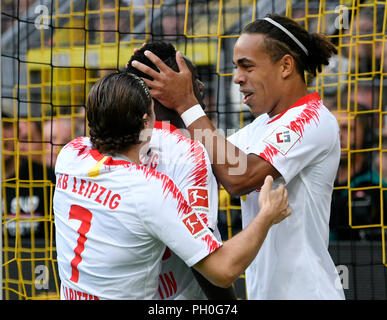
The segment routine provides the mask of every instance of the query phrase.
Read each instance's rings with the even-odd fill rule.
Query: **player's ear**
[[[153,121],[152,116],[146,113],[145,113],[142,118],[143,119],[144,127],[145,128],[153,128],[154,124]]]
[[[139,136],[140,141],[149,141],[152,135],[152,133],[154,126],[154,122],[151,115],[145,113],[142,118],[144,126],[140,133],[140,138]]]
[[[295,69],[295,62],[294,58],[290,55],[288,54],[286,54],[281,58],[280,63],[280,67],[282,78],[285,79],[290,75],[292,74]]]
[[[145,113],[142,118],[145,126],[147,126],[148,122],[149,124],[150,116],[146,113]]]

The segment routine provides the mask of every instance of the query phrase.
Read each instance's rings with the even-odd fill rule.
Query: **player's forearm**
[[[206,278],[217,286],[228,287],[240,276],[251,263],[258,253],[273,222],[267,219],[266,217],[258,215],[245,229],[226,242],[221,247],[201,261],[194,267],[206,277]]]
[[[248,172],[247,167],[248,163],[246,154],[227,140],[224,136],[219,133],[207,117],[201,117],[195,121],[187,128],[192,139],[200,141],[205,146],[210,158],[213,170],[219,181],[230,194],[239,194],[245,187],[246,189],[245,183],[252,180],[247,179]]]

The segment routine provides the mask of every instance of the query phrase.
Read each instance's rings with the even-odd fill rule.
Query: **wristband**
[[[181,117],[186,127],[190,126],[193,122],[202,117],[206,115],[200,104],[196,104],[181,114]]]

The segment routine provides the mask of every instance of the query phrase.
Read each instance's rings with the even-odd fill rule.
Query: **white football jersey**
[[[156,121],[152,134],[150,145],[150,151],[146,158],[142,159],[143,164],[154,169],[170,177],[178,187],[186,199],[216,236],[221,241],[217,225],[218,203],[218,191],[217,182],[212,172],[211,164],[207,153],[202,144],[198,141],[192,140],[183,135],[180,130],[167,122]],[[162,268],[159,276],[158,299],[190,299],[192,300],[207,299],[189,267],[173,252],[167,248],[162,260]]]
[[[271,228],[257,256],[246,271],[247,292],[249,299],[344,299],[344,294],[337,271],[328,251],[330,207],[334,181],[338,169],[340,154],[339,128],[336,119],[323,104],[317,92],[304,97],[282,113],[271,118],[266,114],[262,115],[230,137],[229,141],[248,154],[256,154],[270,163],[283,176],[275,181],[275,185],[286,183],[292,215],[280,223]],[[259,189],[241,198],[243,228],[247,226],[259,211],[258,205]]]
[[[58,157],[55,168],[57,180],[54,198],[54,206],[58,265],[61,282],[61,299],[156,299],[162,257],[167,246],[177,254],[188,266],[192,266],[222,245],[213,235],[200,217],[189,205],[180,191],[171,179],[153,169],[131,163],[123,157],[104,155],[92,148],[89,138],[82,137],[72,141],[63,148]]]

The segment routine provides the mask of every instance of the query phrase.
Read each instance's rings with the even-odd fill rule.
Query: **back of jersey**
[[[77,139],[64,148],[58,158],[56,167],[57,181],[54,199],[54,205],[59,272],[62,283],[62,296],[67,299],[77,295],[97,297],[107,297],[126,298],[131,294],[135,299],[137,290],[147,290],[147,288],[139,288],[137,283],[140,279],[130,276],[120,277],[124,273],[137,268],[128,268],[128,264],[141,264],[144,260],[144,256],[158,250],[163,251],[163,244],[152,241],[142,227],[142,222],[138,216],[136,206],[137,200],[145,195],[143,176],[135,170],[128,170],[128,165],[108,166],[109,170],[104,170],[106,157],[91,150],[87,139]],[[124,288],[132,288],[133,292],[125,292]],[[153,287],[157,284],[148,283],[148,287]],[[154,270],[157,265],[148,266]]]
[[[58,157],[56,167],[57,182],[54,198],[54,206],[59,273],[62,284],[61,291],[61,298],[68,299],[155,299],[156,295],[161,258],[167,244],[189,265],[193,265],[218,247],[217,242],[209,247],[208,236],[209,232],[199,217],[194,216],[202,225],[200,237],[189,229],[189,225],[184,225],[182,217],[191,217],[192,211],[177,188],[169,178],[151,169],[133,164],[127,161],[106,156],[91,148],[89,138],[77,138],[64,147]],[[148,201],[151,194],[153,201]]]
[[[170,177],[179,188],[185,198],[196,212],[198,212],[203,220],[211,230],[217,230],[218,202],[218,187],[216,179],[213,174],[210,160],[206,150],[200,142],[186,137],[175,127],[167,122],[156,121],[152,136],[150,143],[150,152],[143,161],[144,165],[154,169]]]
[[[186,137],[175,127],[167,122],[156,121],[152,136],[150,143],[150,152],[142,159],[144,164],[149,167],[161,172],[171,178],[178,187],[187,201],[196,212],[212,231],[219,241],[221,240],[220,234],[217,227],[218,201],[218,191],[217,182],[212,172],[211,163],[207,153],[203,145],[198,141],[192,140]],[[162,260],[161,272],[159,278],[158,298],[164,300],[180,299],[199,300],[206,299],[206,296],[197,282],[192,272],[183,261],[167,248]]]

